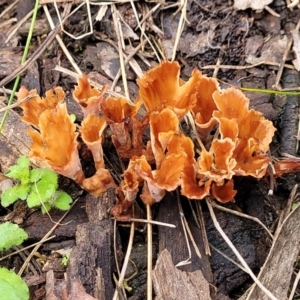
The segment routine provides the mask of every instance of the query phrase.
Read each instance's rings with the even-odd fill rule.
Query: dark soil
[[[176,59],[182,65],[182,78],[186,81],[194,68],[198,68],[208,75],[216,77],[223,84],[272,90],[284,52],[279,45],[282,40],[290,38],[290,31],[295,28],[300,17],[300,9],[289,10],[283,0],[275,0],[269,7],[281,17],[274,16],[266,10],[259,12],[251,10],[237,11],[233,9],[231,1],[188,0],[186,21],[176,52]],[[114,287],[113,274],[117,274],[113,256],[113,237],[100,235],[106,229],[93,217],[93,209],[99,209],[94,198],[86,205],[87,194],[68,179],[62,178],[60,186],[79,200],[62,223],[54,232],[55,238],[43,244],[39,252],[48,264],[51,259],[51,252],[76,246],[67,274],[80,279],[87,293],[99,299],[111,299]],[[79,68],[101,84],[111,85],[119,69],[119,59],[111,12],[109,7],[102,20],[93,22],[93,34],[77,41],[64,34],[60,35]],[[211,286],[211,299],[238,299],[252,283],[250,277],[236,266],[211,248],[211,256],[205,256],[201,232],[195,223],[188,201],[181,198],[184,212],[202,256],[201,261],[192,249],[191,263],[178,269],[190,272],[200,269]],[[269,178],[258,180],[251,178],[235,178],[235,187],[238,191],[235,202],[225,206],[257,218],[273,231],[279,216],[284,207],[292,188],[298,181],[299,174],[292,174],[277,180],[273,197],[268,195],[270,184]],[[261,112],[276,125],[277,131],[271,149],[271,155],[277,157],[283,152],[296,155],[299,97],[247,92],[252,107]],[[78,122],[82,119],[81,110],[71,97],[77,79],[53,70],[56,64],[74,71],[55,39],[48,48],[22,76],[21,83],[29,90],[35,88],[41,96],[51,87],[60,86],[66,91],[69,113],[75,114]],[[216,210],[216,214],[221,226],[254,272],[258,273],[267,256],[271,243],[267,235],[260,226],[252,221]],[[159,253],[167,247],[175,264],[189,257],[180,219],[175,193],[169,195],[158,205],[153,208],[153,219],[178,225],[176,229],[154,226],[153,249],[154,264]],[[161,49],[166,59],[171,59],[180,15],[178,6],[170,7],[163,1],[137,1],[135,6],[141,15],[144,8],[152,9],[158,2],[163,3],[146,22],[146,33]],[[130,278],[127,283],[132,289],[127,291],[128,299],[141,300],[146,299],[146,274],[147,239],[145,227],[141,224],[136,226],[133,248],[126,278]],[[26,245],[39,241],[53,226],[47,215],[42,215],[40,211],[18,210],[16,206],[8,211],[0,207],[1,220],[17,221],[28,233],[30,237]],[[24,25],[7,46],[4,42],[10,28],[3,27],[0,31],[1,46],[0,51],[0,78],[4,78],[18,67],[27,35]],[[54,267],[36,267],[35,275],[30,268],[24,274],[30,287],[31,299],[46,299],[47,287],[45,273],[53,269],[55,277],[51,279],[55,286],[62,279],[65,269],[58,268]],[[235,256],[213,225],[207,207],[203,204],[202,209],[209,243],[237,262]],[[288,54],[278,88],[298,88],[300,79],[297,71],[292,70],[294,55],[291,49]],[[65,30],[77,36],[87,31],[86,6],[82,6],[66,23]],[[127,247],[130,223],[118,223],[117,238],[117,258],[122,263]],[[31,43],[30,54],[35,51],[49,30],[44,12],[41,8],[37,16],[40,22]],[[155,66],[158,62],[150,46],[146,44],[141,54],[133,56],[143,71],[149,70],[149,65]],[[139,38],[140,34],[130,3],[115,4],[121,16]],[[5,174],[8,166],[15,162],[9,142],[0,139],[1,171]],[[102,258],[106,267],[102,271],[110,272],[106,284],[105,297],[100,290],[96,292],[93,283]],[[33,6],[33,1],[20,1],[13,11],[3,16],[0,22],[16,17],[20,20]],[[116,174],[121,176],[122,168],[110,140],[103,145],[105,154]],[[133,100],[138,95],[137,76],[131,68],[126,67],[130,95]],[[94,171],[91,158],[83,149],[81,154],[86,173],[92,175]],[[127,54],[141,42],[130,34],[125,40]],[[17,271],[21,264],[20,258],[12,258],[0,264]],[[141,218],[145,218],[145,208],[138,201],[137,208]],[[54,211],[50,213],[54,222],[60,219],[62,212]],[[91,6],[92,17],[97,14],[100,6]],[[121,77],[117,84],[118,91],[122,94],[123,85]],[[0,13],[7,7],[6,1],[0,1]],[[48,4],[50,12],[57,20],[53,5]],[[258,64],[250,68],[235,68],[244,65]],[[47,299],[63,299],[57,294],[51,298],[48,293]],[[12,88],[12,81],[4,87]],[[10,218],[5,218],[9,212],[13,212]],[[113,225],[109,218],[108,227]]]

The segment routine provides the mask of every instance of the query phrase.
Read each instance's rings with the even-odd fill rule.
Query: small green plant
[[[8,299],[29,300],[29,292],[28,288],[26,284],[19,275],[14,272],[0,266],[0,289],[1,293],[0,296],[0,300]],[[7,222],[0,225],[0,251],[8,250],[10,248],[14,245],[20,245],[24,240],[28,238],[27,233],[23,229],[18,227],[18,225],[8,222]]]
[[[29,163],[29,159],[25,156],[23,156],[18,159],[17,164],[9,168],[9,171],[6,176],[13,179],[17,179],[19,183],[4,191],[1,197],[1,203],[4,208],[12,204],[19,199],[28,201],[27,202],[28,207],[32,207],[41,206],[42,213],[50,211],[52,207],[55,207],[62,210],[68,210],[72,202],[72,198],[65,192],[58,190],[58,175],[51,170],[38,168],[30,170]]]
[[[64,255],[61,262],[63,266],[64,265],[66,267],[70,259],[70,253],[66,253],[68,254]]]

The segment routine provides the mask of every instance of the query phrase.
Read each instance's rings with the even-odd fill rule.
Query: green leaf
[[[67,266],[68,263],[70,259],[70,253],[67,253],[62,259],[61,263],[63,264],[61,265]]]
[[[29,186],[27,185],[16,185],[4,191],[1,197],[1,203],[3,207],[6,207],[12,204],[17,200],[20,199],[25,200],[28,194],[29,190]]]
[[[42,169],[38,168],[34,169],[33,168],[30,172],[30,182],[32,183],[36,182],[40,180],[42,175]]]
[[[45,213],[50,211],[51,210],[51,206],[50,203],[44,203],[44,204],[41,208],[42,213],[45,214]]]
[[[70,208],[72,201],[72,199],[70,195],[69,195],[65,192],[61,191],[57,191],[56,194],[56,198],[57,196],[55,203],[54,201],[54,206],[58,208],[59,209],[64,210],[68,210]]]
[[[22,244],[24,240],[28,238],[28,234],[21,228],[16,224],[10,223],[11,222],[6,222],[0,225],[0,251],[7,250],[11,248],[13,246]],[[1,287],[0,290],[1,292]]]
[[[22,184],[27,184],[29,181],[29,159],[25,156],[21,156],[18,160],[16,165],[12,166],[9,168],[9,172],[6,175],[7,177],[21,180]]]
[[[58,175],[53,171],[49,169],[42,169],[39,168],[31,170],[30,175],[30,182],[34,183],[39,181],[40,180],[44,180],[48,182],[50,184],[56,187],[54,188],[57,189],[58,181]]]
[[[54,186],[55,186],[55,190],[57,189],[58,183],[58,177],[57,173],[56,173],[53,171],[49,169],[43,169],[42,177],[41,179],[46,181],[50,184]]]
[[[29,208],[36,207],[36,206],[40,206],[42,205],[40,196],[38,194],[35,190],[32,190],[30,194],[28,195],[27,200],[27,204]]]
[[[20,276],[11,271],[8,270],[4,268],[0,268],[0,300],[28,300],[29,298],[29,291],[27,286]]]
[[[55,194],[56,188],[57,187],[47,181],[42,179],[36,185],[36,186],[34,185],[33,189],[37,189],[37,191],[36,191],[40,196],[43,202],[46,202],[52,199]]]

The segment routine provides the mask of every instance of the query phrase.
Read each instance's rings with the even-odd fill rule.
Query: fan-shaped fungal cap
[[[265,152],[269,149],[269,145],[276,130],[271,121],[265,119],[261,113],[252,109],[249,111],[249,100],[241,91],[234,88],[230,88],[226,90],[218,91],[214,92],[213,97],[217,106],[218,110],[214,111],[213,116],[219,119],[223,117],[230,120],[236,120],[238,128],[238,138],[242,139],[246,139],[253,138],[257,144],[258,148],[256,149]]]
[[[213,98],[213,93],[219,89],[219,84],[215,78],[209,78],[201,74],[201,77],[198,83],[196,88],[197,92],[196,97],[196,105],[192,108],[192,112],[194,116],[195,123],[197,127],[197,130],[201,138],[205,140],[217,122],[213,117],[213,113],[217,108]]]
[[[216,182],[224,182],[224,179],[231,179],[234,174],[233,168],[235,167],[236,163],[235,159],[232,158],[233,153],[235,144],[231,139],[227,138],[221,140],[213,140],[211,148],[209,152],[203,150],[198,160],[198,173],[212,179]]]
[[[195,106],[196,102],[197,84],[201,77],[201,72],[197,70],[194,70],[190,79],[186,83],[180,84],[180,65],[176,62],[163,61],[161,64],[145,73],[143,77],[139,78],[137,82],[140,88],[139,93],[141,99],[149,113],[154,111],[158,112],[167,107],[171,108],[177,115],[180,120],[183,116]]]
[[[79,158],[77,147],[77,137],[78,135],[75,131],[76,127],[67,112],[66,105],[65,103],[61,104],[58,104],[55,109],[50,110],[50,109],[45,110],[40,116],[38,126],[40,130],[40,133],[34,130],[29,130],[28,132],[32,140],[31,149],[29,156],[37,159],[45,163],[50,168],[56,172],[65,176],[71,178],[80,184],[84,178]]]
[[[161,161],[163,160],[168,143],[173,135],[179,133],[179,121],[177,116],[171,109],[167,108],[159,112],[153,112],[150,116],[150,131],[151,145],[152,149],[155,159],[157,168],[160,168]]]
[[[88,78],[86,74],[83,74],[81,78],[78,79],[78,84],[73,92],[73,97],[79,104],[85,116],[89,114],[93,114],[98,115],[99,113],[99,109],[100,101],[102,100],[107,88],[106,86],[103,87],[101,91],[100,91],[96,88],[92,88],[89,82]]]
[[[84,142],[90,150],[92,153],[94,159],[95,165],[97,170],[101,168],[104,168],[104,164],[102,144],[102,136],[103,132],[106,127],[106,122],[104,118],[89,114],[83,121],[80,130],[82,138]]]
[[[47,109],[51,109],[55,108],[57,104],[64,102],[65,94],[61,87],[56,87],[51,89],[47,91],[44,99],[37,95],[36,89],[28,91],[23,85],[18,92],[18,101],[20,101],[28,96],[34,96],[33,98],[27,101],[20,104],[20,106],[23,110],[23,116],[21,119],[22,121],[31,125],[37,128],[39,123],[39,118],[42,112]]]

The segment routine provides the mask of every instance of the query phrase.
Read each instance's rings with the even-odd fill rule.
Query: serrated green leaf
[[[6,222],[0,225],[0,251],[7,250],[11,248],[13,246],[22,244],[24,240],[28,238],[28,234],[21,228],[17,225],[9,222]],[[1,292],[1,287],[0,290]]]
[[[65,192],[61,191],[57,191],[56,194],[56,199],[53,205],[59,209],[64,210],[68,210],[70,208],[72,201],[72,199],[70,195],[69,195]]]
[[[53,171],[49,169],[43,169],[42,178],[40,179],[47,181],[47,182],[55,187],[55,191],[57,189],[58,185],[58,177],[57,173],[56,173]]]
[[[29,208],[36,207],[36,206],[40,206],[42,205],[41,203],[41,199],[37,192],[34,190],[32,190],[28,196],[27,199],[27,204]]]
[[[44,204],[41,208],[42,213],[45,214],[45,213],[50,211],[51,209],[51,205],[48,203],[44,203]]]
[[[27,286],[20,276],[15,273],[4,268],[0,268],[0,300],[28,300],[29,298],[29,290]]]
[[[38,182],[41,178],[43,169],[37,168],[36,169],[32,169],[30,172],[30,182],[33,183]]]
[[[12,178],[18,179],[20,180],[22,184],[27,184],[29,181],[29,159],[25,156],[21,156],[18,160],[16,165],[12,166],[9,168],[9,172],[6,175],[7,177]]]
[[[4,191],[1,197],[1,203],[3,207],[6,207],[12,204],[17,200],[20,199],[25,200],[28,194],[29,190],[29,186],[25,185],[25,186],[20,185],[16,185]]]
[[[33,187],[37,189],[36,193],[37,192],[39,194],[43,202],[46,202],[52,199],[55,193],[56,189],[56,187],[52,184],[47,181],[42,179]]]
[[[19,197],[19,199],[24,200],[26,199],[30,189],[29,185],[19,185],[14,187],[16,187],[16,193],[18,193]]]
[[[53,171],[49,169],[44,169],[39,168],[31,170],[30,175],[30,182],[34,183],[39,181],[40,180],[44,180],[48,182],[50,184],[56,187],[54,188],[57,189],[58,183],[58,175]]]

